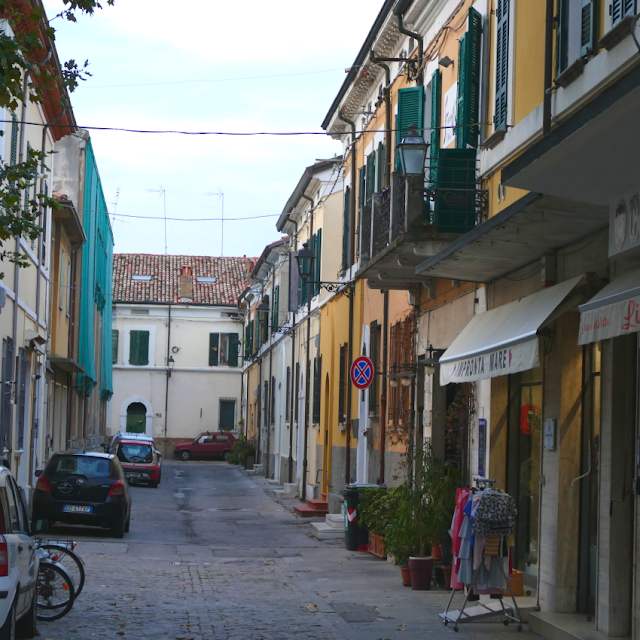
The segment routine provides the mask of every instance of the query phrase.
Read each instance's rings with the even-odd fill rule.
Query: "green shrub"
[[[255,456],[255,446],[249,441],[241,439],[233,443],[230,453],[227,460],[230,464],[240,464],[244,466],[246,465],[247,456]]]
[[[370,533],[381,535],[385,535],[386,528],[390,521],[394,511],[396,511],[400,505],[400,501],[401,487],[388,488],[367,489],[361,497],[358,509],[359,524],[368,529]]]

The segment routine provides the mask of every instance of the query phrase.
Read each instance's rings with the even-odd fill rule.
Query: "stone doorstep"
[[[284,482],[283,487],[284,492],[293,495],[297,494],[298,490],[298,485],[295,483],[285,483]]]
[[[318,517],[325,516],[327,512],[319,510],[304,504],[294,505],[294,513],[300,517],[306,517],[304,518],[314,517]]]
[[[341,514],[327,514],[325,519],[325,523],[330,527],[334,529],[344,531],[345,529],[344,516]]]
[[[271,485],[276,485],[279,487],[277,488],[282,488],[282,486],[280,482],[278,480],[274,479],[268,479],[268,484]]]
[[[587,614],[563,613],[542,613],[538,611],[528,611],[525,617],[529,623],[531,630],[537,634],[548,640],[606,640],[607,636],[603,633],[595,629],[595,623],[587,621]]]
[[[320,540],[324,540],[343,539],[345,535],[344,532],[344,528],[341,530],[336,529],[322,522],[311,522],[311,532],[313,536]]]

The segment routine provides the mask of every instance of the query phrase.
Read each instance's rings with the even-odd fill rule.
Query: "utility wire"
[[[228,222],[237,220],[239,221],[275,217],[279,217],[280,214],[270,214],[257,216],[234,218],[204,218],[200,219],[186,218],[188,219],[180,218],[167,218],[155,216],[141,216],[122,214],[108,214],[117,217],[133,218],[151,220],[165,220],[187,222],[197,222],[220,221]]]

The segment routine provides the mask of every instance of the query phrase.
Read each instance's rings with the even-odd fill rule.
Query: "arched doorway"
[[[144,434],[146,430],[146,408],[144,404],[137,402],[132,402],[127,408],[126,432],[131,433],[137,433]]]

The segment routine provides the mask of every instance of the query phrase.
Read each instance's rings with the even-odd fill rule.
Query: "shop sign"
[[[539,366],[538,337],[532,339],[501,348],[467,358],[446,361],[440,360],[440,385],[476,381],[524,371]]]
[[[609,222],[609,257],[617,256],[621,254],[640,253],[640,197],[636,191],[616,200],[610,207]]]
[[[640,332],[640,295],[632,298],[581,313],[580,330],[578,344],[583,345],[598,341],[632,333]]]

